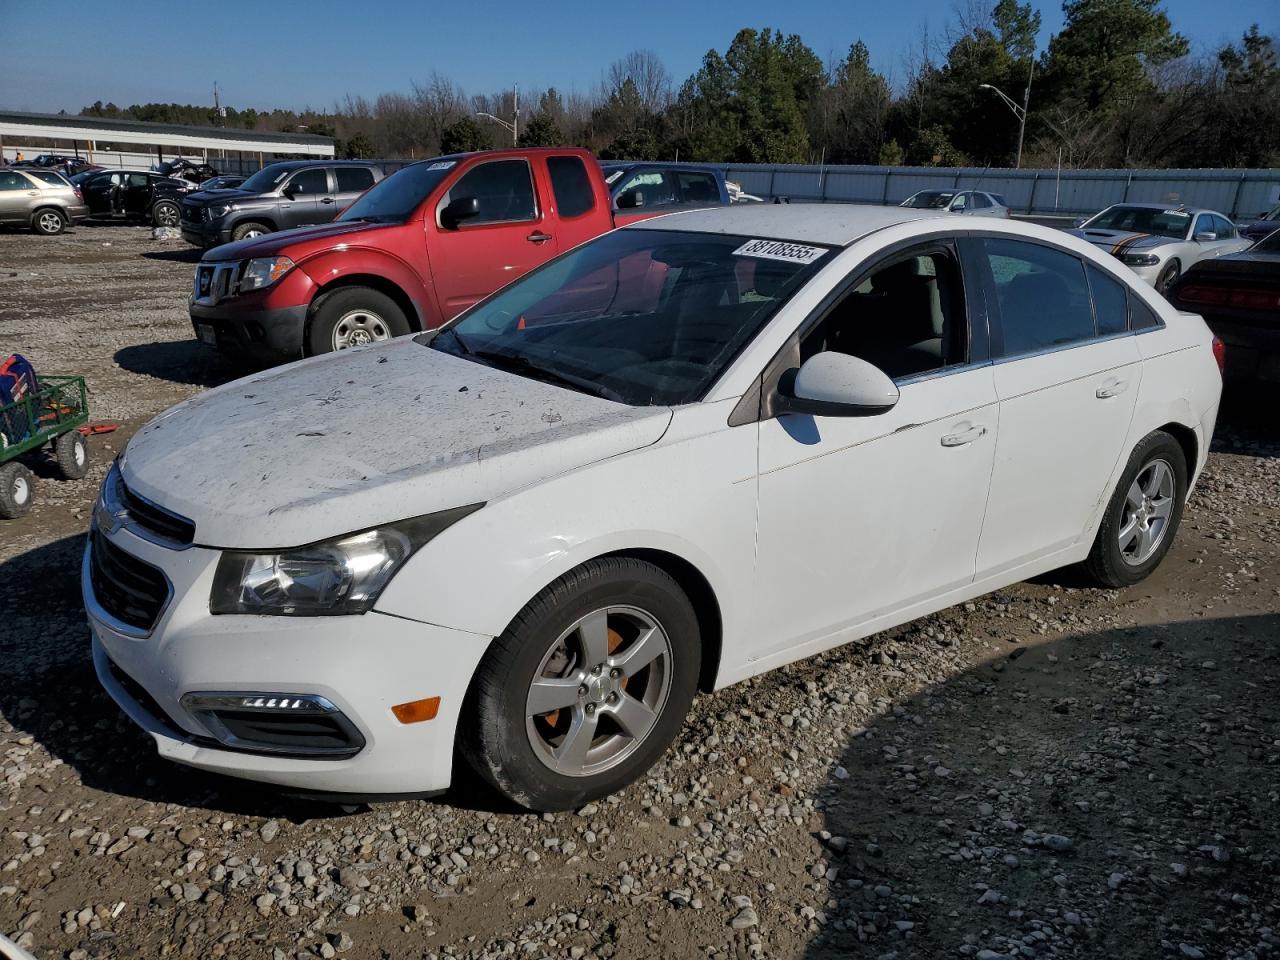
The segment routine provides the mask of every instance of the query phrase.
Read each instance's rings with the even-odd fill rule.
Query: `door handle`
[[[527,240],[536,244],[541,244],[552,239],[552,235],[536,231],[527,236]]]
[[[335,199],[331,197],[325,197],[321,199],[321,203],[328,204],[333,204],[335,201]]]
[[[956,447],[968,444],[982,437],[988,431],[984,425],[973,425],[966,429],[956,433],[945,435],[941,438],[941,445],[945,447]]]
[[[1095,394],[1097,398],[1102,399],[1112,398],[1121,394],[1126,391],[1129,383],[1125,380],[1116,379],[1106,382],[1096,390]]]

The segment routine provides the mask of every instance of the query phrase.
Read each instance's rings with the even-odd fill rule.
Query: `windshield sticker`
[[[749,241],[733,251],[733,255],[771,259],[803,264],[813,263],[828,251],[824,248],[773,240],[757,239]]]
[[[446,170],[456,165],[456,161],[450,161],[437,161],[430,164],[427,169],[430,171],[439,170]]]
[[[1190,215],[1183,211],[1177,210],[1164,210],[1162,214],[1181,218],[1186,218]]]

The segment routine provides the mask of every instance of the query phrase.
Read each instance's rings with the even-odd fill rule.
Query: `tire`
[[[80,480],[87,474],[89,466],[89,451],[86,438],[75,429],[59,435],[54,443],[54,453],[60,475],[67,480]]]
[[[1157,292],[1166,297],[1170,289],[1179,278],[1181,274],[1180,263],[1176,260],[1172,260],[1161,272],[1158,277],[1156,283],[1156,288]]]
[[[409,323],[403,311],[390,297],[372,288],[352,286],[336,290],[317,299],[312,311],[307,333],[308,355],[318,355],[374,342],[381,342],[410,332]]]
[[[1133,585],[1146,578],[1161,562],[1173,543],[1183,511],[1187,487],[1187,466],[1184,452],[1176,440],[1164,431],[1155,431],[1143,439],[1134,450],[1107,507],[1093,546],[1084,566],[1089,576],[1101,585],[1116,588]],[[1146,538],[1149,531],[1155,540]]]
[[[237,225],[232,232],[232,241],[239,241],[273,232],[272,228],[268,225],[264,223],[253,221],[247,221]]]
[[[151,220],[154,226],[175,227],[179,225],[181,214],[179,206],[171,200],[161,200],[154,204],[151,210]]]
[[[66,215],[56,208],[48,207],[36,211],[33,215],[31,223],[33,231],[39,234],[49,236],[58,235],[64,231],[68,223]]]
[[[701,660],[701,638],[695,610],[675,580],[659,568],[637,559],[617,557],[592,560],[546,587],[521,611],[483,657],[464,704],[459,736],[461,751],[480,776],[511,801],[537,811],[567,810],[616,792],[645,773],[669,746],[681,728],[695,693]],[[557,708],[532,715],[532,698],[540,695]],[[647,661],[628,672],[625,658],[634,647]],[[588,653],[587,636],[596,638],[590,649],[609,651],[594,665],[585,661],[598,658]],[[618,716],[627,716],[640,732],[630,735]],[[594,732],[594,740],[571,736],[580,729]]]
[[[14,519],[22,516],[30,511],[34,496],[34,478],[29,469],[16,460],[0,466],[0,519]]]

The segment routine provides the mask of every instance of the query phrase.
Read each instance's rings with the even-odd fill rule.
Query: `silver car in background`
[[[0,168],[0,224],[29,226],[36,233],[47,235],[59,234],[70,224],[87,216],[88,209],[79,190],[56,172],[29,168]]]
[[[976,190],[929,189],[920,191],[903,201],[899,206],[908,208],[942,210],[952,213],[970,215],[1008,218],[1011,214],[1008,204],[1002,195]]]

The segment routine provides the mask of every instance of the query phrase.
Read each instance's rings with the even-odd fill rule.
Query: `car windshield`
[[[1280,204],[1268,212],[1263,215],[1260,219],[1268,221],[1273,221],[1280,220]]]
[[[445,157],[414,163],[399,170],[379,182],[368,190],[339,217],[337,221],[363,221],[379,223],[402,223],[410,215],[457,164],[457,159]]]
[[[266,193],[278,185],[294,169],[284,164],[271,164],[251,176],[241,185],[244,190],[256,193]]]
[[[430,342],[433,348],[634,406],[683,404],[698,400],[738,353],[831,253],[823,246],[695,232],[626,229],[604,235],[565,254],[472,308]]]
[[[1184,239],[1190,226],[1191,214],[1182,210],[1145,207],[1114,206],[1105,210],[1083,225],[1084,229],[1110,230],[1143,233],[1179,239]]]
[[[1280,230],[1275,230],[1259,241],[1253,246],[1252,250],[1264,252],[1280,252]]]
[[[932,191],[921,191],[909,198],[900,205],[904,207],[926,209],[939,209],[945,207],[955,195],[954,191]]]

